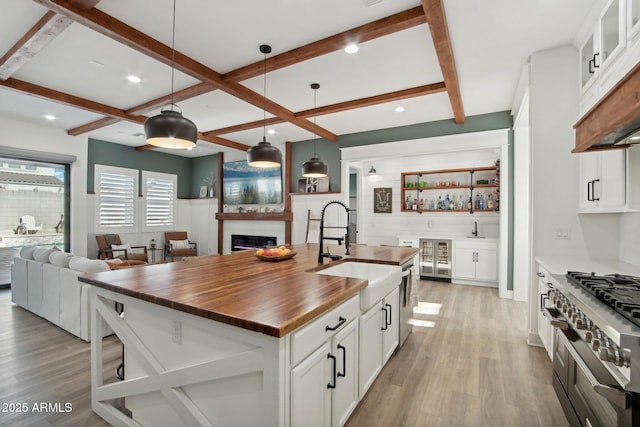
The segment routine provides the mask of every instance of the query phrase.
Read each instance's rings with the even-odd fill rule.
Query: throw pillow
[[[24,246],[20,251],[20,257],[26,259],[34,259],[33,254],[37,246],[31,245],[27,246]]]
[[[110,271],[109,265],[105,262],[101,260],[91,260],[84,257],[73,256],[69,263],[70,269],[86,273],[95,273],[105,271]]]
[[[131,249],[130,244],[126,244],[118,245],[113,244],[112,243],[111,248],[113,252],[113,256],[116,257],[120,256],[124,256],[124,250],[127,250],[127,253],[129,253]]]
[[[46,247],[38,247],[34,250],[33,255],[33,259],[39,262],[44,263],[50,263],[49,257],[55,250],[54,248]]]
[[[191,247],[189,243],[189,240],[169,240],[172,249],[190,249]]]
[[[50,254],[49,259],[50,263],[57,266],[67,268],[69,267],[69,263],[71,259],[74,255],[73,254],[60,251],[54,251]]]

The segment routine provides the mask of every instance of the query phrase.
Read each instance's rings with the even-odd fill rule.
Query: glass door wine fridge
[[[451,280],[452,261],[451,248],[451,240],[429,239],[420,239],[420,246],[421,250],[420,261],[420,278],[424,280],[436,280],[450,282]]]

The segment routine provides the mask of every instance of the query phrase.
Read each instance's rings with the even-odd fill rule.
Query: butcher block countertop
[[[251,249],[222,256],[211,255],[188,261],[182,261],[97,273],[79,277],[80,281],[132,297],[195,315],[276,337],[282,337],[326,311],[359,292],[369,282],[361,279],[315,274],[319,270],[347,260],[392,265],[400,265],[412,258],[419,249],[405,247],[352,245],[349,256],[337,261],[327,261],[322,265],[317,264],[318,244],[302,244],[289,247],[298,253],[294,258],[278,262],[267,262],[258,260]],[[345,246],[334,246],[331,251],[336,254],[344,254]]]

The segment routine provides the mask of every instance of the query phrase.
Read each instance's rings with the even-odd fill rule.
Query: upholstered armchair
[[[117,258],[124,260],[148,262],[147,246],[132,246],[128,244],[122,244],[119,234],[105,234],[103,235],[96,235],[96,240],[98,245],[99,253],[98,258],[102,260],[107,260]]]
[[[165,232],[165,259],[169,258],[173,261],[174,257],[197,256],[197,243],[189,240],[187,232],[174,231],[172,232]]]

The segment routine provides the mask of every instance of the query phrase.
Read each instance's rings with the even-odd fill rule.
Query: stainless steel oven
[[[570,425],[577,427],[619,427],[640,426],[640,359],[640,327],[598,299],[612,301],[611,291],[620,292],[620,286],[613,284],[608,284],[592,293],[575,284],[567,273],[567,277],[552,275],[548,294],[541,296],[541,308],[554,327],[553,366],[553,386]],[[640,285],[637,289],[625,288],[624,295],[640,291]],[[595,275],[588,273],[589,283],[593,283]],[[630,304],[630,298],[625,298],[624,304]]]

